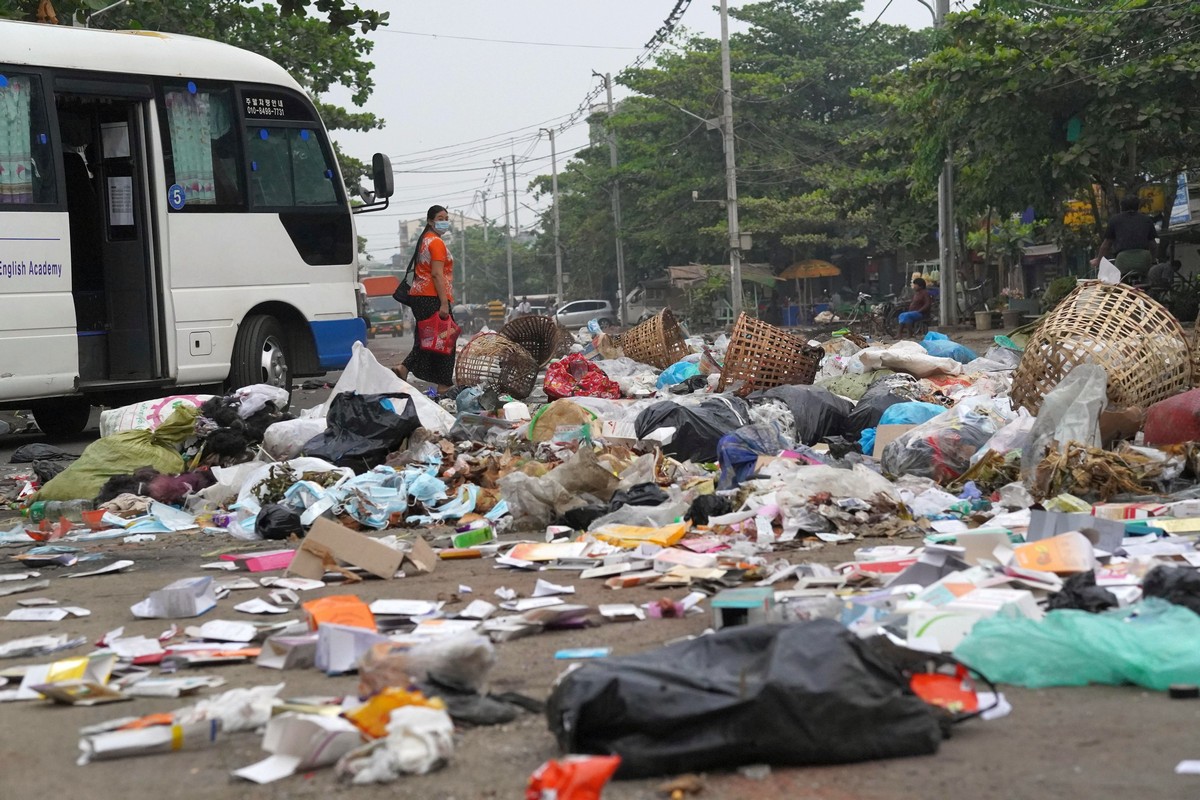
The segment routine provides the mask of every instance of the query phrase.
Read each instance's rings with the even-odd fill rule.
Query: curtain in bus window
[[[0,204],[33,203],[33,179],[34,171],[32,153],[33,148],[31,118],[32,87],[28,78],[0,78]]]
[[[212,147],[214,123],[210,95],[205,92],[190,93],[179,91],[167,91],[165,96],[176,184],[184,187],[188,204],[212,204],[216,202]]]

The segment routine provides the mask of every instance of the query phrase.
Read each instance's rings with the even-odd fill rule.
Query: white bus
[[[356,238],[351,209],[326,130],[301,86],[271,60],[230,46],[191,37],[147,32],[116,32],[0,20],[0,408],[29,408],[47,433],[68,434],[84,429],[91,406],[172,393],[181,387],[269,383],[290,389],[294,378],[342,368],[365,331],[356,300]],[[365,209],[385,208],[393,189],[390,162],[376,155],[374,199]]]

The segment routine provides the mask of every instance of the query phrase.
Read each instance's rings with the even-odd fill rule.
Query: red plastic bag
[[[458,336],[461,329],[450,316],[442,320],[440,314],[436,313],[431,316],[417,323],[417,334],[419,345],[423,350],[445,355],[454,353]]]
[[[1166,445],[1200,441],[1200,389],[1193,389],[1189,391],[1159,402],[1149,407],[1144,427],[1145,441],[1146,445]]]
[[[531,775],[526,794],[526,800],[600,800],[603,789],[620,764],[620,756],[572,756],[559,760],[548,760]]]
[[[579,353],[569,355],[548,367],[543,387],[551,400],[577,396],[587,396],[611,399],[620,399],[620,390],[618,384],[607,376],[600,368]]]

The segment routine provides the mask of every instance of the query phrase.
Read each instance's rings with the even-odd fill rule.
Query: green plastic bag
[[[186,466],[180,452],[187,440],[193,436],[199,411],[192,407],[178,407],[156,430],[135,430],[122,432],[101,439],[88,446],[79,459],[50,481],[34,496],[33,500],[55,500],[92,499],[110,477],[132,473],[142,467],[150,466],[165,474],[180,474]]]
[[[1200,684],[1200,616],[1188,609],[1156,598],[1149,598],[1132,606],[1095,614],[1079,610],[1056,610],[1048,612],[1043,620],[1002,616],[980,620],[952,655],[993,681],[1032,688],[1097,684],[1133,684],[1163,692],[1173,683]]]

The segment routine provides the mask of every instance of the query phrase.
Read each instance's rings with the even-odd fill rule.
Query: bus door
[[[149,83],[59,78],[55,82],[55,99],[61,144],[67,206],[70,219],[70,247],[73,269],[72,291],[77,319],[81,386],[155,379],[163,376],[160,340],[158,277],[154,256],[146,133],[153,89]]]

